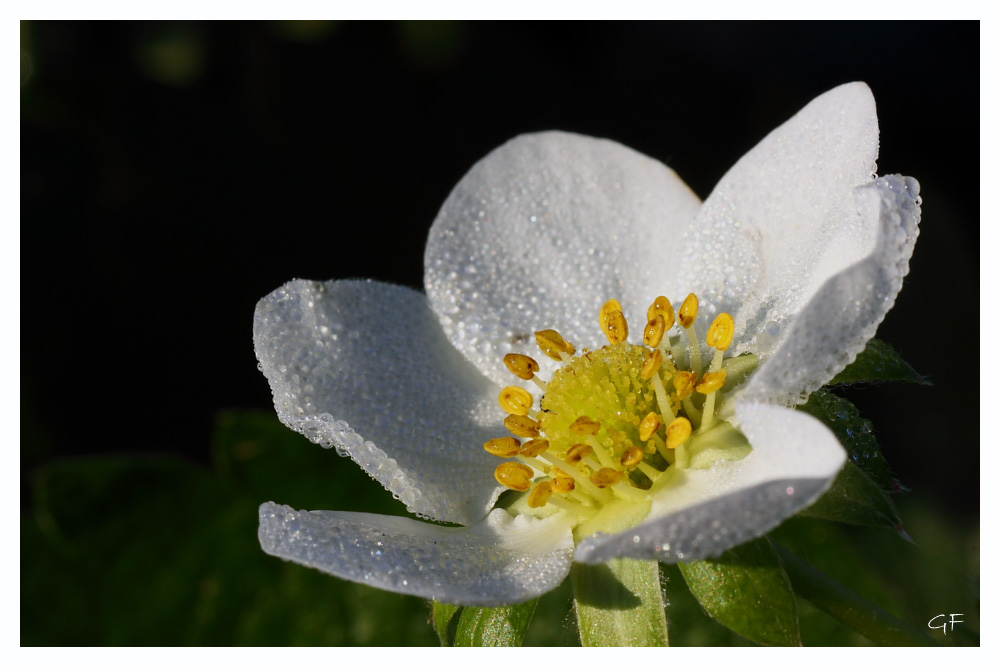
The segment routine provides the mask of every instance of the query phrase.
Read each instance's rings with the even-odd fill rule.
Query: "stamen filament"
[[[651,481],[655,481],[663,472],[658,470],[649,464],[645,462],[640,462],[636,467],[646,475]]]
[[[584,475],[572,465],[560,460],[548,452],[539,455],[539,457],[561,470],[574,479],[578,486],[580,488],[602,503],[606,503],[613,497],[610,493],[597,487],[589,480],[588,476]]]
[[[690,362],[691,368],[700,376],[703,370],[700,345],[693,327],[686,329],[688,337],[688,342]]]
[[[534,458],[522,456],[513,457],[518,461],[531,467],[543,474],[548,474],[549,470],[545,465],[539,462]]]
[[[616,467],[616,464],[608,453],[605,447],[600,444],[595,435],[587,436],[587,443],[591,445],[601,463],[601,467],[607,467],[612,468]]]
[[[637,501],[645,501],[648,497],[648,491],[641,490],[632,486],[627,477],[610,487],[617,495],[626,500]]]
[[[652,382],[658,406],[662,415],[667,422],[672,421],[676,416],[672,409],[665,389],[658,373],[653,375]]]
[[[543,392],[547,391],[547,383],[543,381],[536,376],[532,376],[531,380],[532,380],[537,387]]]
[[[593,509],[587,508],[580,504],[554,494],[548,497],[547,502],[559,508],[573,513],[586,519],[592,516],[595,512]]]

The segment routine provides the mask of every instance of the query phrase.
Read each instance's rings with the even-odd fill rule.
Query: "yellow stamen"
[[[535,485],[528,497],[527,503],[530,508],[539,508],[544,506],[553,492],[551,483],[543,481]]]
[[[531,468],[523,464],[515,462],[505,462],[496,467],[494,475],[497,482],[508,488],[518,491],[526,491],[529,487],[534,473]]]
[[[649,320],[645,327],[643,335],[643,341],[647,346],[655,348],[659,346],[666,330],[665,318],[660,314],[656,314],[653,319]]]
[[[706,374],[696,388],[697,391],[707,395],[704,407],[702,419],[701,423],[699,427],[699,432],[705,432],[713,425],[714,413],[717,391],[722,388],[725,383],[726,372],[724,369],[716,372],[711,372]],[[720,350],[716,355],[722,355]]]
[[[669,329],[675,324],[675,312],[669,300],[664,296],[658,296],[650,306],[647,311],[647,321],[654,320],[656,315],[661,315],[664,320],[664,325],[665,329]]]
[[[643,381],[647,381],[655,375],[656,375],[662,364],[663,356],[659,349],[652,351],[643,364],[640,375]]]
[[[575,464],[580,462],[584,458],[592,454],[594,449],[590,446],[582,443],[578,443],[571,446],[566,454],[565,461],[568,463]]]
[[[614,485],[623,479],[624,475],[622,472],[609,468],[602,468],[594,472],[590,477],[590,481],[597,487],[602,489]]]
[[[707,332],[706,341],[709,346],[720,351],[725,351],[731,344],[733,340],[735,327],[733,317],[727,313],[721,313],[714,319]]]
[[[678,400],[682,401],[693,394],[696,382],[696,373],[688,371],[683,371],[676,373],[673,377],[673,384],[676,391]]]
[[[522,444],[518,453],[522,456],[529,458],[534,458],[549,448],[549,441],[545,439],[531,439]]]
[[[724,369],[716,372],[710,372],[705,374],[695,388],[697,392],[708,395],[721,389],[725,382],[726,372]]]
[[[517,455],[520,449],[520,443],[514,437],[502,437],[489,440],[484,445],[484,450],[495,456],[507,458]]]
[[[585,416],[581,416],[569,426],[569,431],[574,434],[583,436],[590,435],[596,435],[600,430],[601,424]]]
[[[505,355],[503,361],[506,367],[516,376],[524,380],[531,380],[539,369],[537,361],[527,355],[512,353]]]
[[[530,393],[522,388],[514,386],[506,386],[500,393],[498,397],[498,401],[502,409],[509,414],[525,416],[523,415],[528,415],[533,405],[533,398]]]
[[[691,435],[692,431],[692,426],[690,421],[683,417],[678,417],[671,422],[667,427],[667,433],[666,446],[670,449],[675,449],[685,443]]]
[[[640,448],[632,446],[625,449],[620,459],[621,465],[629,467],[637,466],[644,458],[644,453]]]
[[[536,341],[539,347],[544,354],[554,360],[559,361],[563,361],[563,355],[571,356],[575,354],[575,347],[564,339],[559,333],[554,330],[549,329],[535,332]]]
[[[610,340],[609,328],[609,319],[614,312],[622,312],[622,308],[619,302],[615,299],[610,299],[603,304],[599,313],[599,324],[602,331]]]
[[[658,416],[653,412],[649,412],[641,422],[639,426],[639,433],[640,441],[647,442],[653,434],[658,430],[662,423]]]
[[[504,419],[504,424],[507,429],[516,436],[531,438],[537,438],[540,434],[540,424],[536,421],[526,416],[513,414]]]
[[[628,325],[623,313],[619,310],[610,312],[606,319],[602,319],[602,328],[610,344],[614,345],[622,342],[626,340],[628,335]]]
[[[691,327],[697,316],[699,303],[695,294],[691,293],[684,300],[678,314],[679,321],[682,327],[686,329]]]
[[[560,494],[566,494],[572,492],[575,488],[575,483],[572,477],[560,475],[561,471],[556,467],[557,474],[550,482],[553,491]]]

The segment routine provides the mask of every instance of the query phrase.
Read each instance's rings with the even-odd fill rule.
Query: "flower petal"
[[[857,357],[893,305],[900,290],[917,237],[920,213],[919,185],[915,179],[888,175],[857,189],[855,193],[859,217],[880,232],[872,254],[827,280],[803,310],[795,317],[776,351],[751,378],[743,396],[747,399],[788,405],[804,402],[812,392],[825,385]]]
[[[864,82],[843,85],[816,98],[791,119],[772,132],[733,166],[705,201],[686,240],[683,282],[700,296],[705,313],[730,312],[736,321],[735,353],[750,349],[764,357],[787,337],[786,323],[803,307],[828,278],[871,253],[878,230],[858,218],[853,192],[856,187],[873,181],[878,153],[878,124],[873,96]],[[697,327],[704,329],[712,317],[699,318]]]
[[[350,281],[315,282],[299,280],[290,282],[258,302],[254,320],[254,343],[260,367],[271,385],[277,414],[283,423],[317,443],[349,456],[414,512],[442,521],[470,524],[484,516],[500,492],[492,475],[497,461],[483,450],[482,443],[501,434],[503,414],[495,400],[500,389],[481,376],[446,340],[423,295],[411,289],[374,282]]]
[[[766,533],[786,518],[812,503],[831,483],[846,459],[845,452],[833,434],[821,422],[806,414],[778,406],[742,402],[737,407],[736,416],[740,428],[754,449],[744,460],[717,464],[706,470],[685,470],[655,498],[649,519],[634,528],[612,535],[599,534],[581,541],[574,559],[585,563],[600,563],[616,557],[657,558],[665,562],[687,561],[717,556],[727,549]]]
[[[524,516],[514,518],[502,510],[494,510],[482,521],[468,528],[443,527],[406,518],[359,513],[297,510],[267,502],[260,507],[259,539],[264,552],[311,567],[344,579],[386,590],[431,598],[456,605],[497,606],[530,600],[556,587],[569,572],[573,545],[571,530],[565,518],[558,515],[542,520]]]
[[[656,161],[612,141],[558,132],[519,136],[489,154],[472,168],[449,195],[431,229],[425,256],[425,285],[429,299],[451,341],[488,377],[505,384],[511,378],[500,361],[509,351],[539,357],[546,374],[552,370],[552,363],[537,352],[533,331],[554,328],[578,348],[604,345],[598,324],[599,309],[606,299],[618,298],[628,317],[643,316],[649,304],[668,283],[677,266],[662,260],[662,253],[678,240],[698,210],[699,201],[673,171]]]

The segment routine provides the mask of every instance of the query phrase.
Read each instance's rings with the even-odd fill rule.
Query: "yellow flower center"
[[[727,396],[757,366],[754,355],[725,358],[735,333],[733,318],[725,312],[717,316],[708,329],[705,342],[714,353],[706,369],[703,365],[701,351],[693,326],[698,314],[698,299],[691,293],[676,313],[668,300],[660,295],[649,308],[640,346],[627,342],[629,326],[618,300],[607,301],[598,313],[598,323],[609,344],[577,355],[575,346],[553,329],[535,332],[540,351],[563,364],[546,383],[536,376],[539,364],[527,355],[509,354],[503,362],[517,378],[534,382],[544,393],[536,411],[532,395],[522,387],[507,386],[497,399],[509,416],[503,422],[514,437],[497,438],[484,444],[485,451],[507,460],[497,466],[494,478],[502,485],[521,493],[531,511],[547,507],[570,512],[584,523],[611,507],[621,516],[623,504],[649,503],[653,495],[685,469],[744,457],[750,450],[746,440],[728,423]],[[675,323],[681,327],[680,336],[672,337]]]

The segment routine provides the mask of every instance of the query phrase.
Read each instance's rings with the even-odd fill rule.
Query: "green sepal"
[[[865,382],[877,382],[896,381],[909,382],[927,385],[931,383],[916,371],[902,358],[890,344],[877,339],[870,339],[864,350],[858,355],[853,363],[848,366],[833,379],[829,384],[851,384]]]
[[[800,516],[805,516],[851,524],[899,529],[902,523],[892,499],[862,471],[850,461],[847,461],[834,481],[830,489],[825,493],[812,505],[800,512]]]
[[[808,402],[798,408],[822,421],[836,436],[847,452],[849,461],[868,477],[883,491],[888,492],[900,488],[890,471],[881,452],[881,448],[874,435],[871,422],[862,418],[857,408],[848,400],[823,390],[812,393]]]
[[[575,600],[575,607],[582,646],[668,646],[668,641],[665,609],[665,595],[660,582],[658,562],[654,560],[640,560],[621,558],[596,566],[573,563],[570,576]]]
[[[689,589],[707,613],[720,623],[740,635],[757,643],[770,646],[801,646],[798,611],[794,594],[781,562],[767,537],[748,542],[727,551],[717,558],[678,564]]]
[[[500,647],[521,646],[539,600],[534,599],[522,603],[501,607],[463,607],[458,611],[453,644],[457,647]]]
[[[452,622],[453,618],[457,621],[455,614],[459,611],[460,607],[446,603],[436,601],[432,601],[431,616],[432,624],[438,636],[441,646],[445,647],[451,646],[453,642],[454,630]]]

